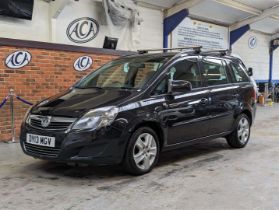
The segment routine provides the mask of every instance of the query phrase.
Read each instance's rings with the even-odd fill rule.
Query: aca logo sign
[[[31,54],[29,52],[25,51],[17,51],[11,54],[7,57],[5,62],[6,66],[12,69],[16,69],[21,68],[27,65],[31,60]]]
[[[93,61],[91,57],[87,56],[81,56],[83,57],[79,57],[74,63],[74,69],[78,71],[84,71],[90,68],[93,63]]]
[[[257,38],[254,36],[253,36],[249,38],[248,43],[249,48],[253,49],[257,47]]]
[[[67,28],[67,31],[66,31],[68,38],[72,41],[76,43],[86,43],[92,40],[98,35],[99,31],[99,25],[97,21],[92,18],[87,17],[83,17],[75,20],[71,22]]]

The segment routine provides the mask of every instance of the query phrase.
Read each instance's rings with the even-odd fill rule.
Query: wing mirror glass
[[[247,72],[249,76],[253,76],[253,68],[250,67],[250,69],[249,67]]]

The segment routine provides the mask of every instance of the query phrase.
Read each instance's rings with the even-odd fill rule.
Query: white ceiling
[[[267,33],[272,34],[279,33],[279,21],[277,20],[275,20],[271,18],[268,18],[264,19],[258,22],[251,24],[251,29]]]
[[[277,0],[234,0],[236,1],[247,5],[261,10],[264,10],[271,7],[275,6],[279,4],[279,1]]]
[[[246,12],[240,11],[236,9],[228,7],[222,4],[220,4],[212,0],[206,0],[201,3],[189,9],[190,14],[192,15],[199,16],[205,18],[207,17],[218,22],[222,22],[226,24],[230,25],[240,20],[248,17],[252,15]]]

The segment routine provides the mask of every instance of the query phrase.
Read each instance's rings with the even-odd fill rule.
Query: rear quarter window
[[[232,75],[235,81],[235,82],[239,83],[244,82],[248,82],[250,81],[249,77],[246,72],[245,68],[240,64],[232,63],[232,62],[229,64],[232,71]]]

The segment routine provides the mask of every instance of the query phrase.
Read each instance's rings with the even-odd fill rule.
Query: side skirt
[[[166,151],[174,149],[176,149],[191,145],[204,142],[205,141],[207,141],[222,137],[223,137],[231,133],[233,131],[227,131],[229,132],[225,132],[218,134],[213,135],[200,138],[187,141],[175,144],[170,145],[166,145],[162,150],[162,151]]]

